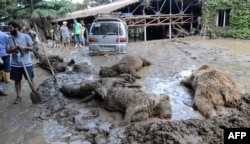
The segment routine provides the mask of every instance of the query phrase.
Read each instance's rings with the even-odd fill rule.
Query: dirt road
[[[32,105],[29,96],[30,89],[27,82],[23,80],[24,86],[22,90],[24,98],[21,104],[16,105],[12,104],[15,98],[14,81],[8,84],[2,83],[4,89],[9,92],[9,96],[5,97],[0,97],[0,118],[2,130],[0,136],[1,144],[54,144],[107,143],[160,143],[221,143],[223,135],[222,127],[250,127],[250,122],[249,105],[242,106],[242,111],[230,117],[221,117],[210,119],[206,119],[192,108],[185,105],[184,102],[192,99],[185,89],[179,83],[182,78],[190,74],[191,70],[196,68],[203,64],[209,64],[223,71],[228,71],[243,88],[248,94],[250,91],[250,86],[249,82],[250,74],[250,40],[222,39],[204,39],[200,37],[188,37],[177,41],[163,40],[133,43],[129,43],[129,49],[127,54],[138,54],[152,62],[152,66],[141,69],[138,74],[143,78],[136,82],[142,85],[142,90],[148,93],[152,93],[159,94],[164,93],[170,95],[173,115],[171,120],[150,119],[148,122],[135,123],[126,127],[111,128],[112,123],[121,119],[122,115],[115,112],[111,112],[101,109],[102,114],[98,118],[85,120],[81,119],[81,115],[85,115],[89,113],[89,109],[83,108],[78,104],[78,100],[67,99],[57,92],[52,88],[47,91],[45,95],[57,95],[46,103],[38,105]],[[48,54],[58,54],[64,56],[65,61],[69,61],[72,57],[78,62],[87,62],[93,66],[94,72],[88,78],[97,78],[100,66],[109,66],[118,62],[126,54],[120,55],[88,56],[88,52],[87,47],[75,49],[51,48],[46,46],[46,50]],[[35,69],[37,87],[45,80],[52,77],[50,73],[36,66]],[[80,114],[74,116],[74,121],[61,116],[63,111],[76,110]],[[83,76],[78,76],[77,79],[87,79]],[[49,84],[53,86],[53,80]],[[234,122],[229,121],[234,119]]]

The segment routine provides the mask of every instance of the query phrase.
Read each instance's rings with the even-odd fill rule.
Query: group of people
[[[8,23],[8,27],[9,29],[10,35],[0,31],[0,56],[3,62],[2,68],[0,64],[0,77],[7,83],[13,79],[16,93],[16,97],[13,104],[17,104],[22,101],[21,91],[22,83],[21,83],[23,76],[27,80],[28,78],[25,72],[24,66],[26,68],[27,72],[32,84],[33,89],[35,89],[34,76],[34,72],[30,52],[34,52],[34,54],[38,59],[38,46],[37,33],[28,27],[23,32],[19,23],[13,21]],[[84,33],[85,29],[84,26],[84,22],[78,23],[75,18],[73,26],[73,35],[76,46],[76,48],[80,46],[85,44],[84,41]],[[70,38],[70,31],[65,20],[60,28],[59,32],[62,37],[63,42],[65,48],[69,42]],[[4,90],[2,86],[0,86],[0,96],[6,96],[8,95]],[[59,36],[56,40],[58,41]]]
[[[21,32],[21,27],[18,22],[13,21],[8,23],[9,33],[10,31],[10,37],[7,33],[0,32],[0,55],[2,59],[3,63],[3,68],[4,78],[7,83],[10,79],[14,81],[14,84],[16,93],[16,97],[14,101],[14,104],[18,104],[22,100],[21,93],[21,88],[22,84],[21,81],[24,75],[25,79],[29,78],[25,75],[24,66],[26,69],[32,84],[32,87],[35,88],[34,77],[34,72],[30,54],[30,52],[34,51],[34,42],[31,37],[28,33]],[[7,95],[4,91],[2,86],[0,86],[0,95],[2,96]],[[11,54],[11,59],[10,57]]]
[[[52,39],[53,43],[52,48],[54,45],[55,44],[57,48],[57,44],[58,45],[62,42],[64,47],[70,46],[70,42],[73,41],[75,44],[75,48],[83,46],[85,46],[85,42],[84,35],[86,28],[85,30],[85,25],[83,20],[80,21],[80,23],[75,19],[72,21],[74,22],[73,25],[72,32],[71,32],[69,27],[67,26],[68,22],[67,21],[63,21],[62,26],[61,26],[57,23],[52,26],[50,32],[52,36]]]

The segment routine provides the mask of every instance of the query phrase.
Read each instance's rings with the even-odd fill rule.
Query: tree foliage
[[[51,19],[59,17],[64,15],[75,10],[76,8],[76,4],[74,4],[69,0],[56,0],[52,1],[36,0],[1,0],[0,4],[1,12],[0,16],[3,17],[11,17],[19,19],[25,18],[38,19],[42,18],[43,19]]]
[[[17,1],[18,0],[0,0],[0,20],[6,19],[7,18],[13,13],[13,9],[16,7]]]
[[[219,10],[225,10],[230,9],[230,19],[229,17],[230,28],[224,29],[219,29],[218,33],[219,32],[221,36],[239,38],[246,39],[250,39],[250,0],[207,0],[203,1],[202,17],[203,21],[202,19],[203,24],[207,25],[211,25],[211,27],[215,29],[215,23],[217,14]]]

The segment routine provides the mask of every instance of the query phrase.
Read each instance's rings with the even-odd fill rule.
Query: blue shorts
[[[23,68],[24,67],[11,67],[10,75],[10,79],[16,82],[21,81],[22,79],[22,75],[24,75],[24,76],[27,81],[27,75],[26,77],[25,72]],[[26,67],[28,73],[31,81],[33,80],[34,76],[34,71],[32,66],[27,66],[29,67]]]
[[[81,35],[79,34],[75,34],[74,37],[76,43],[80,42],[81,40]]]
[[[85,42],[85,39],[83,35],[80,35],[80,42]]]

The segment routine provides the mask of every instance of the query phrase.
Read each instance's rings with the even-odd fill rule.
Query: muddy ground
[[[5,90],[10,94],[6,97],[0,97],[0,125],[2,130],[0,134],[1,144],[83,144],[98,143],[96,144],[111,143],[115,144],[122,143],[128,144],[135,143],[190,143],[194,144],[207,143],[223,143],[223,128],[231,127],[250,127],[250,106],[249,108],[250,96],[246,94],[243,100],[239,103],[238,108],[233,110],[225,115],[220,116],[209,119],[205,118],[191,107],[184,105],[192,99],[187,89],[181,86],[179,82],[186,76],[190,74],[192,69],[196,68],[203,64],[209,64],[223,71],[229,72],[242,87],[246,93],[250,92],[250,86],[249,82],[250,74],[250,40],[222,39],[206,39],[194,36],[194,37],[179,38],[178,41],[163,40],[133,43],[129,43],[128,54],[138,54],[152,62],[151,66],[143,68],[138,74],[143,78],[135,82],[142,85],[142,90],[148,93],[162,94],[163,93],[170,96],[172,111],[172,118],[168,120],[153,118],[147,121],[132,123],[128,126],[120,127],[114,125],[122,120],[122,114],[117,112],[112,112],[96,107],[86,107],[84,103],[80,103],[80,99],[68,99],[59,92],[57,88],[65,84],[79,84],[87,80],[95,80],[99,78],[98,72],[101,66],[109,66],[118,62],[118,61],[127,54],[117,55],[89,56],[87,47],[67,49],[63,48],[51,48],[50,43],[44,46],[46,50],[47,54],[61,54],[67,62],[73,57],[77,62],[87,62],[94,67],[94,72],[88,75],[80,74],[74,74],[66,75],[61,73],[57,74],[58,86],[54,81],[50,73],[36,65],[35,68],[37,90],[42,93],[44,99],[44,103],[37,105],[33,105],[29,97],[30,90],[27,82],[23,80],[23,89],[22,87],[23,101],[17,105],[12,104],[15,98],[14,81],[7,84],[1,83]],[[85,116],[95,115],[97,110],[100,111],[99,117],[93,118]],[[33,59],[35,65],[38,60]]]

